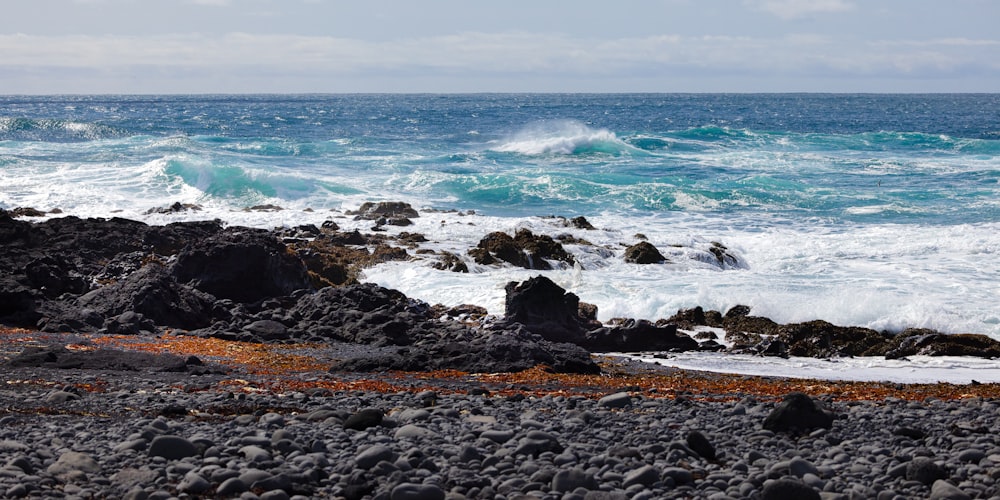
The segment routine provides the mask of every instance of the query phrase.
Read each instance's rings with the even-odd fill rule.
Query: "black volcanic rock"
[[[60,345],[28,348],[4,363],[12,367],[40,367],[62,369],[84,369],[138,371],[180,372],[188,370],[189,361],[182,357],[170,354],[159,354],[117,350],[118,349],[70,350]]]
[[[799,392],[792,392],[784,396],[782,401],[778,404],[766,418],[763,423],[764,428],[771,431],[797,434],[806,433],[812,430],[820,428],[830,429],[832,425],[834,416],[821,407],[818,403],[806,394]]]
[[[551,341],[534,334],[520,325],[498,325],[489,329],[473,328],[456,321],[438,321],[436,310],[422,302],[410,299],[400,292],[369,284],[360,284],[337,288],[325,288],[313,294],[304,295],[287,313],[297,323],[289,329],[289,336],[305,340],[334,340],[381,348],[377,351],[347,359],[333,365],[331,371],[420,371],[452,369],[470,372],[504,372],[519,371],[545,364],[558,372],[595,373],[599,371],[586,350],[576,345]]]
[[[932,330],[920,329],[910,329],[904,331],[892,338],[890,342],[891,346],[885,353],[886,358],[893,359],[914,355],[943,356],[971,356],[989,358],[1000,358],[1000,342],[985,335],[973,334],[944,334]]]
[[[793,356],[823,357],[878,355],[884,354],[886,347],[891,335],[866,328],[854,327],[840,327],[824,321],[817,320],[811,322],[783,325],[777,329],[779,339],[788,346],[788,353]]]
[[[610,327],[606,327],[588,332],[586,341],[582,344],[592,351],[601,352],[671,351],[687,351],[700,349],[697,341],[686,335],[678,334],[676,325],[671,324],[659,326],[646,320],[627,320],[623,324]]]
[[[506,286],[505,321],[523,324],[528,330],[548,340],[581,344],[586,343],[585,331],[581,323],[579,297],[566,291],[546,277],[537,276],[521,283],[509,282]]]
[[[657,325],[645,320],[627,320],[622,324],[610,327],[603,327],[598,323],[583,316],[579,299],[575,294],[569,293],[544,276],[537,276],[523,282],[510,282],[506,287],[505,322],[523,325],[529,331],[555,342],[570,342],[596,352],[669,351],[683,351],[699,349],[697,342],[686,335],[678,335],[676,325]]]
[[[574,257],[564,250],[562,245],[551,237],[546,235],[537,235],[526,229],[520,229],[513,237],[503,232],[494,232],[487,235],[480,241],[476,248],[470,250],[469,255],[473,257],[476,262],[483,265],[492,265],[501,261],[527,269],[546,270],[553,269],[548,260],[560,261],[571,265],[575,263]]]
[[[172,267],[171,274],[181,283],[188,283],[193,287],[221,299],[229,299],[239,302],[255,302],[266,298],[287,295],[296,290],[311,288],[308,273],[302,261],[291,252],[269,231],[239,228],[194,243],[179,254],[176,262]]]
[[[139,313],[158,325],[188,329],[203,328],[218,320],[228,318],[228,311],[218,304],[215,297],[184,284],[178,283],[167,268],[159,264],[151,263],[121,281],[92,291],[74,300],[51,304],[45,309],[47,317],[40,326],[43,330],[52,331],[68,330],[73,331],[92,331],[104,326],[107,319],[118,317],[127,312]]]
[[[663,256],[661,252],[652,244],[646,241],[642,241],[634,245],[630,246],[626,249],[624,258],[626,262],[638,264],[656,264],[666,262],[667,258]]]

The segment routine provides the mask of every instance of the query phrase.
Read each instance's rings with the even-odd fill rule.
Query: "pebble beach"
[[[601,359],[603,374],[585,377],[535,372],[518,376],[476,376],[458,373],[416,374],[350,374],[293,369],[273,355],[271,365],[204,353],[201,360],[187,359],[188,369],[165,371],[158,361],[119,370],[4,366],[6,385],[0,389],[0,494],[5,498],[117,498],[140,499],[197,498],[493,499],[814,498],[999,498],[1000,448],[995,384],[949,385],[858,384],[731,376],[676,370],[613,358]],[[828,426],[770,430],[765,423],[788,393],[803,393],[831,418]],[[33,342],[31,332],[8,336],[7,346]],[[79,351],[93,353],[86,338],[77,338]],[[137,348],[122,344],[107,351],[128,352]]]

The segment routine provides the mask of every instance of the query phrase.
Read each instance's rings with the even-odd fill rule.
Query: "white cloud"
[[[0,83],[0,94],[26,92],[18,85],[18,75],[72,73],[75,78],[97,73],[115,81],[135,81],[139,92],[154,80],[159,86],[164,75],[185,75],[185,91],[239,76],[240,83],[251,88],[255,78],[266,79],[270,86],[282,85],[299,90],[295,78],[312,82],[346,82],[368,78],[391,78],[401,86],[413,81],[446,82],[450,85],[494,85],[497,81],[515,82],[531,89],[530,82],[566,82],[587,90],[587,82],[618,81],[658,83],[672,79],[701,77],[735,86],[753,79],[825,79],[905,78],[915,75],[954,77],[966,69],[1000,81],[1000,40],[941,39],[875,42],[802,33],[769,38],[723,35],[701,36],[661,35],[611,39],[583,38],[557,34],[472,32],[451,35],[383,41],[317,36],[236,33],[214,36],[197,34],[152,36],[81,36],[0,35],[0,71],[6,76]]]
[[[855,8],[854,4],[846,0],[746,0],[745,3],[755,8],[787,20],[800,18],[821,13],[834,13],[851,11]]]

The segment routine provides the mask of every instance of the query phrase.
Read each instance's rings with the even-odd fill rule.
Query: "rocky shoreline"
[[[427,236],[403,232],[391,237],[381,230],[387,225],[404,226],[420,214],[406,203],[366,204],[348,215],[372,223],[371,233],[341,231],[336,222],[270,230],[223,226],[219,221],[187,222],[153,226],[126,219],[81,219],[70,216],[32,223],[12,218],[26,211],[0,213],[0,324],[51,332],[154,334],[168,329],[188,335],[255,342],[293,342],[346,343],[381,348],[379,353],[346,360],[334,369],[353,371],[450,369],[489,372],[520,371],[543,363],[558,372],[593,373],[598,369],[588,358],[591,352],[719,350],[777,356],[883,356],[893,359],[917,354],[1000,357],[1000,342],[984,335],[940,333],[916,328],[896,334],[855,327],[841,327],[821,321],[782,325],[738,305],[724,313],[693,308],[659,320],[620,318],[604,324],[596,320],[598,310],[543,276],[508,284],[505,313],[497,319],[475,304],[450,307],[429,304],[357,279],[363,268],[389,260],[432,257],[435,267],[467,273],[468,264],[514,266],[542,270],[575,263],[558,238],[522,229],[513,234],[490,232],[465,257],[420,248]],[[637,265],[653,265],[666,259],[658,249],[644,241],[626,248],[622,258]],[[739,268],[743,261],[719,242],[692,258],[709,259],[722,268]],[[593,227],[579,216],[562,222],[585,230]],[[192,210],[178,204],[163,210]]]
[[[916,354],[997,357],[1000,345],[989,337],[914,330],[894,334],[821,322],[781,325],[739,306],[723,313],[694,308],[660,320],[622,319],[599,323],[595,309],[543,276],[508,284],[505,315],[493,318],[475,304],[449,308],[413,300],[401,293],[356,280],[362,267],[423,252],[420,234],[383,235],[385,225],[403,226],[419,213],[403,203],[367,204],[351,216],[372,221],[372,232],[341,231],[336,223],[271,230],[224,226],[218,220],[152,226],[124,219],[55,218],[32,224],[0,212],[0,318],[6,346],[0,358],[7,383],[0,395],[0,495],[15,498],[510,498],[999,498],[1000,448],[995,393],[949,388],[947,398],[853,401],[827,386],[789,393],[781,402],[752,389],[717,398],[685,395],[680,381],[660,382],[669,392],[637,385],[671,370],[618,379],[592,354],[606,352],[716,350],[779,356],[907,356]],[[557,237],[522,232],[489,234],[465,256],[441,253],[431,256],[438,268],[466,272],[469,263],[545,269],[574,262]],[[566,378],[544,391],[525,383],[493,385],[447,382],[442,373],[537,373],[552,377],[579,376],[608,381],[601,389],[583,393],[565,389]],[[282,364],[285,387],[274,386],[278,371],[258,371],[219,362],[254,348],[260,359]],[[627,248],[623,257],[638,265],[654,265],[667,259],[654,246],[640,243]],[[691,254],[722,266],[740,267],[740,257],[717,243]],[[389,384],[401,372],[411,373],[411,384]],[[200,345],[185,355],[176,345]],[[586,229],[585,218],[564,221]]]

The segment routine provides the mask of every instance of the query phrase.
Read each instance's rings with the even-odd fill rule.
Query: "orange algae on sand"
[[[707,401],[733,401],[749,396],[775,400],[790,392],[797,391],[838,400],[867,400],[876,401],[894,398],[909,400],[939,399],[1000,398],[1000,384],[906,384],[879,382],[851,382],[734,375],[628,364],[612,357],[596,357],[603,373],[594,375],[555,373],[547,365],[513,373],[470,373],[453,370],[371,373],[330,374],[331,358],[320,356],[325,346],[313,344],[263,344],[179,335],[169,333],[155,337],[145,337],[122,335],[73,335],[77,339],[66,348],[82,351],[105,347],[127,350],[198,357],[233,369],[236,373],[219,384],[232,390],[283,392],[323,388],[335,391],[399,392],[432,389],[444,393],[463,392],[474,386],[484,388],[497,395],[523,394],[529,396],[581,396],[593,398],[616,392],[624,391],[650,398],[686,398]],[[0,327],[0,345],[5,353],[52,342],[58,335],[16,328]]]
[[[153,339],[122,335],[101,336],[94,339],[95,343],[134,351],[203,357],[224,365],[241,367],[251,373],[259,375],[278,375],[303,372],[325,371],[329,366],[312,357],[289,353],[290,347],[276,344],[260,344],[211,338],[193,337],[168,334]],[[297,348],[306,347],[298,344]]]

